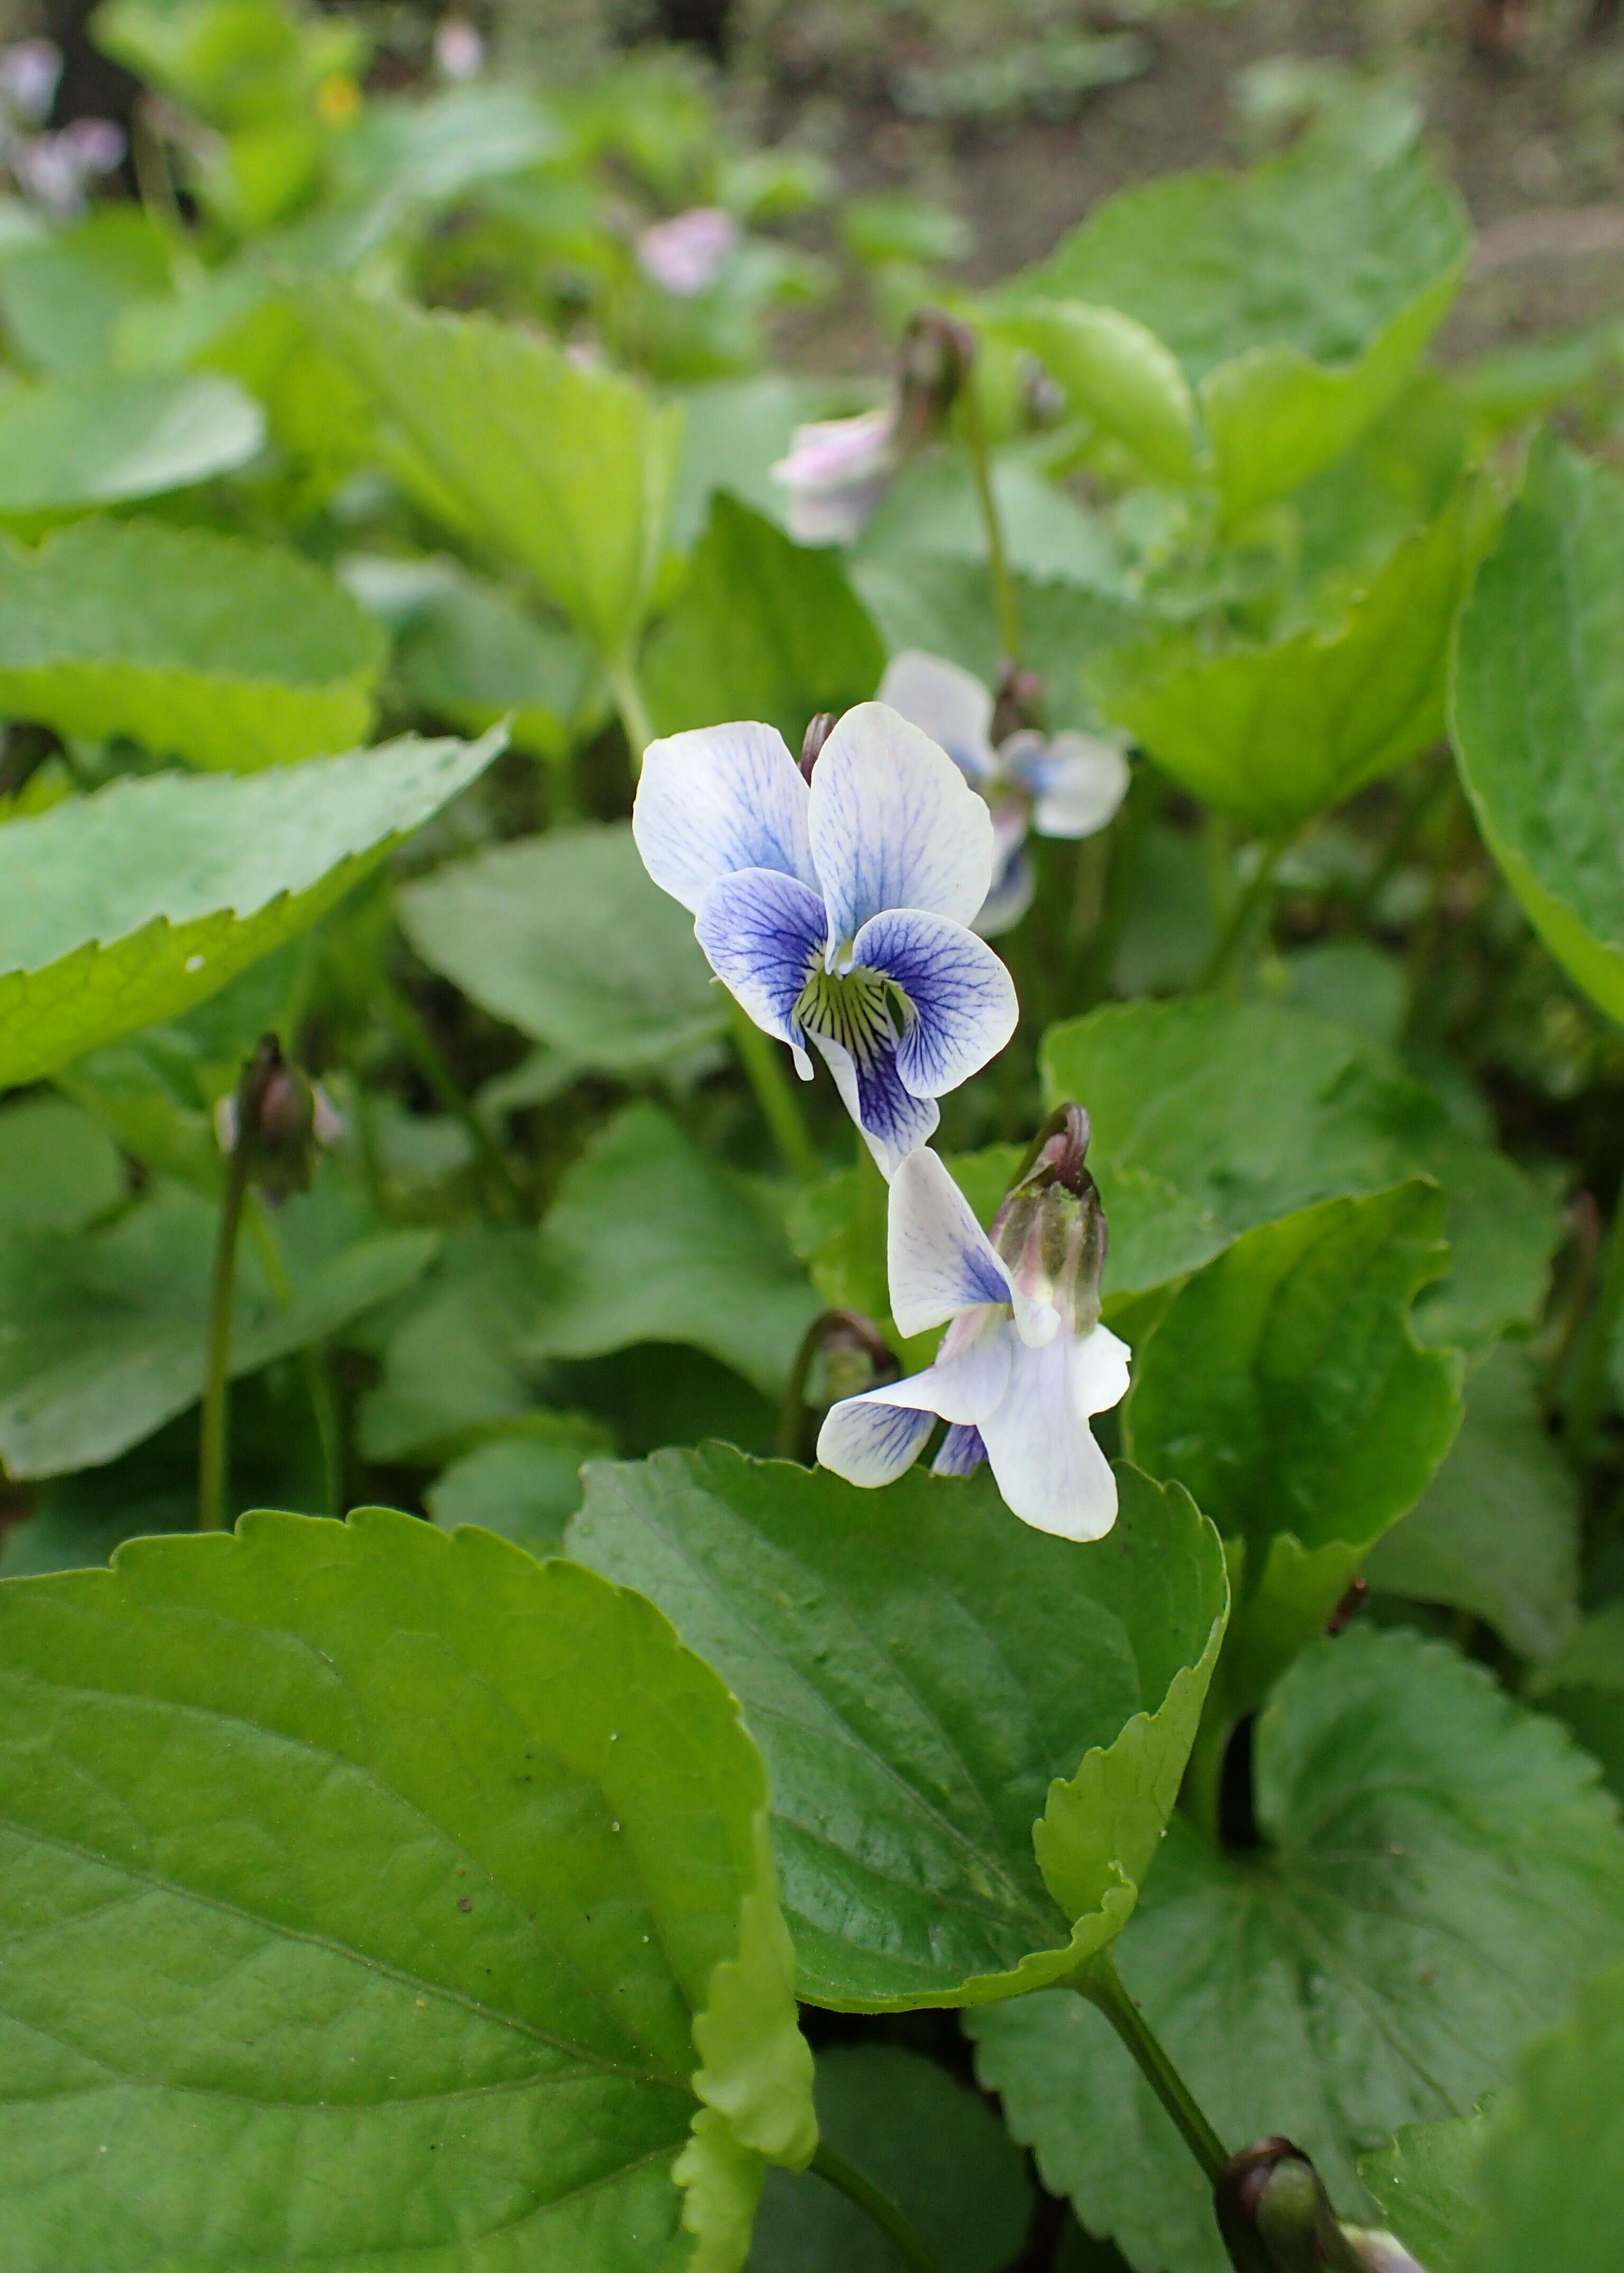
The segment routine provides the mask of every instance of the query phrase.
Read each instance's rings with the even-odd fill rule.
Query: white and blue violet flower
[[[653,881],[694,912],[695,934],[713,969],[756,1025],[790,1047],[802,1079],[813,1076],[808,1044],[820,1052],[878,1165],[889,1178],[939,1124],[937,1099],[972,1076],[1009,1042],[1019,1016],[1013,983],[1000,959],[967,927],[988,895],[994,855],[992,817],[950,758],[921,731],[883,705],[866,702],[842,716],[811,762],[809,784],[775,728],[750,722],[688,731],[653,742],[645,752],[632,822],[636,844]]]
[[[1048,736],[1025,726],[1000,734],[994,696],[975,675],[949,660],[914,649],[894,656],[880,685],[879,698],[921,729],[949,754],[992,811],[995,832],[994,874],[988,898],[974,919],[974,928],[989,938],[1013,926],[1031,904],[1036,881],[1024,844],[1029,828],[1043,836],[1077,840],[1094,835],[1108,824],[1120,807],[1130,781],[1126,758],[1115,744],[1098,737],[1071,730]]]
[[[1089,1426],[1091,1416],[1117,1405],[1128,1388],[1130,1349],[1100,1323],[1100,1281],[1107,1236],[1097,1190],[1085,1166],[1088,1117],[1075,1106],[1064,1108],[1041,1134],[1031,1163],[1007,1194],[989,1237],[937,1155],[922,1150],[905,1160],[891,1185],[888,1225],[888,1266],[892,1317],[905,1337],[948,1324],[936,1362],[923,1372],[831,1406],[817,1439],[818,1461],[854,1485],[875,1487],[891,1482],[917,1460],[939,1416],[951,1425],[933,1465],[937,1474],[967,1474],[986,1459],[1010,1511],[1034,1527],[1076,1541],[1099,1539],[1113,1527],[1118,1507],[1115,1476]]]

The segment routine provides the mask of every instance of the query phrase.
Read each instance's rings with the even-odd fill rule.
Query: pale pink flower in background
[[[16,137],[4,153],[19,188],[28,198],[59,217],[71,218],[85,211],[88,183],[114,171],[122,163],[128,143],[122,129],[112,120],[86,116],[75,121],[57,134]]]
[[[435,29],[433,46],[435,64],[441,77],[456,84],[478,78],[485,64],[485,44],[478,30],[464,18],[453,15],[443,18]]]
[[[897,415],[889,406],[843,418],[805,424],[793,429],[789,454],[771,469],[774,478],[789,491],[788,519],[791,534],[799,544],[811,544],[850,542],[861,533],[891,483],[898,463]]]
[[[635,256],[645,275],[676,297],[692,297],[708,288],[740,241],[740,225],[733,214],[718,207],[695,207],[645,229],[635,241]]]
[[[60,79],[64,62],[60,49],[50,40],[37,38],[18,41],[0,49],[0,103],[16,123],[35,128],[49,116]]]

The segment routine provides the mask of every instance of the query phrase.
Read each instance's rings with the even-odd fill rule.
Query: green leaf
[[[1464,1415],[1459,1438],[1414,1509],[1380,1541],[1362,1567],[1373,1588],[1465,1610],[1488,1622],[1519,1654],[1536,1661],[1554,1659],[1575,1625],[1579,1570],[1579,1493],[1573,1472],[1542,1423],[1530,1359],[1523,1346],[1507,1342],[1466,1383]]]
[[[537,1356],[583,1359],[644,1342],[681,1342],[728,1364],[770,1398],[778,1395],[806,1328],[821,1307],[783,1235],[780,1206],[698,1148],[666,1114],[650,1105],[633,1105],[599,1129],[565,1176],[541,1234],[545,1288],[541,1324],[528,1347]]]
[[[768,1762],[774,1797],[774,1838],[805,1999],[846,2010],[895,2010],[1011,1997],[1064,1976],[1109,1942],[1132,1911],[1173,1804],[1224,1622],[1226,1589],[1219,1542],[1184,1494],[1121,1468],[1122,1512],[1108,1541],[1081,1549],[1023,1527],[1007,1513],[988,1476],[951,1481],[916,1472],[883,1492],[861,1491],[833,1476],[709,1445],[695,1453],[662,1452],[643,1466],[590,1467],[586,1507],[570,1530],[570,1552],[652,1596],[736,1692]]]
[[[538,337],[480,316],[425,313],[400,303],[366,300],[332,283],[309,287],[304,302],[325,343],[370,394],[412,462],[420,465],[459,528],[521,563],[606,660],[624,659],[648,611],[666,535],[681,423],[680,410],[656,405],[643,387],[607,371],[581,370]]]
[[[1194,473],[1195,405],[1177,359],[1145,325],[1113,308],[1066,298],[1051,302],[1023,301],[1015,311],[992,319],[994,334],[1027,349],[1043,364],[1075,408],[1131,446],[1150,472],[1175,484],[1188,484]]]
[[[360,1448],[370,1460],[432,1465],[538,1419],[544,1369],[524,1362],[523,1348],[541,1314],[543,1290],[539,1242],[530,1231],[492,1228],[457,1233],[384,1344],[380,1379],[361,1401]]]
[[[0,1238],[14,1231],[74,1231],[124,1198],[126,1188],[123,1165],[114,1140],[88,1113],[65,1099],[40,1096],[13,1102],[0,1111]]]
[[[643,658],[641,678],[655,724],[661,734],[746,718],[774,724],[797,753],[808,720],[820,709],[838,714],[873,696],[885,664],[885,649],[834,548],[805,548],[723,491],[712,497],[709,522],[676,604],[653,634]]]
[[[789,453],[793,427],[808,415],[804,386],[781,371],[763,371],[743,379],[727,379],[675,391],[685,416],[673,500],[673,542],[687,552],[702,536],[715,493],[724,490],[755,512],[781,523],[787,511],[789,491],[772,476],[771,468]]]
[[[1435,1185],[1417,1180],[1363,1197],[1336,1197],[1246,1232],[1184,1284],[1135,1357],[1132,1387],[1123,1414],[1124,1451],[1152,1474],[1183,1483],[1221,1532],[1229,1557],[1237,1599],[1210,1708],[1220,1727],[1232,1723],[1259,1702],[1281,1670],[1325,1625],[1377,1538],[1413,1506],[1450,1446],[1460,1421],[1462,1362],[1455,1353],[1419,1348],[1410,1330],[1414,1295],[1445,1267],[1442,1197]]]
[[[116,329],[125,309],[169,291],[172,249],[164,230],[143,211],[110,206],[72,226],[9,253],[0,266],[0,323],[17,357],[35,371],[49,376],[79,377],[103,371],[112,364]]]
[[[7,1669],[0,1777],[11,1905],[0,1971],[15,2044],[0,2209],[12,2250],[63,2273],[216,2273],[249,2262],[419,2273],[474,2262],[595,2273],[737,2273],[764,2156],[798,2164],[814,2145],[809,2058],[795,2028],[788,1941],[775,1899],[762,1766],[724,1689],[645,1602],[563,1561],[540,1565],[501,1541],[369,1510],[343,1526],[289,1516],[250,1516],[236,1538],[134,1542],[111,1570],[0,1587],[0,1646]]]
[[[1413,146],[1368,151],[1324,129],[1247,175],[1203,169],[1133,186],[1106,200],[1041,263],[1005,287],[1003,302],[1021,308],[1033,299],[1076,299],[1121,311],[1167,343],[1195,391],[1225,509],[1231,519],[1297,487],[1348,448],[1402,386],[1454,296],[1465,264],[1470,234],[1461,202]]]
[[[200,1396],[206,1369],[206,1326],[218,1212],[207,1202],[181,1189],[161,1188],[104,1230],[14,1232],[0,1242],[0,1459],[13,1477],[49,1475],[107,1461],[148,1435]],[[373,1235],[332,1255],[279,1302],[249,1240],[240,1254],[231,1356],[233,1375],[244,1375],[327,1336],[412,1282],[433,1255],[436,1234],[411,1232]]]
[[[241,467],[258,452],[263,440],[263,417],[256,404],[236,385],[224,378],[157,372],[58,380],[0,393],[0,518],[33,524],[185,488]]]
[[[384,661],[379,628],[335,581],[295,556],[201,530],[177,530],[156,523],[90,521],[65,530],[31,553],[0,547],[0,710],[48,724],[64,735],[127,735],[158,754],[176,753],[199,765],[237,772],[357,746],[372,724],[371,691]]]
[[[835,2045],[817,2056],[815,2094],[821,2136],[902,2209],[930,2249],[941,2273],[1001,2273],[1019,2254],[1034,2200],[1023,2158],[988,2104],[934,2061],[891,2044]],[[748,2273],[898,2273],[894,2247],[861,2209],[819,2178],[768,2172]]]
[[[415,612],[401,640],[396,664],[404,692],[428,712],[464,731],[477,733],[506,717],[513,746],[545,760],[562,760],[600,724],[606,712],[602,686],[583,641],[559,621],[525,611],[498,587],[455,572],[443,589]]]
[[[1109,1007],[1049,1030],[1041,1049],[1046,1096],[1050,1106],[1072,1098],[1088,1107],[1095,1132],[1089,1159],[1105,1198],[1112,1234],[1104,1285],[1109,1296],[1143,1292],[1200,1265],[1243,1231],[1339,1193],[1374,1192],[1416,1173],[1432,1176],[1444,1189],[1451,1273],[1417,1306],[1417,1337],[1429,1345],[1492,1343],[1508,1324],[1530,1319],[1539,1305],[1560,1228],[1555,1205],[1496,1150],[1462,1133],[1437,1096],[1358,1037],[1293,1009],[1206,999]]]
[[[1025,458],[1004,454],[992,467],[992,487],[1011,569],[1036,581],[1064,581],[1119,601],[1129,593],[1120,545],[1103,515],[1093,513]],[[986,577],[986,530],[973,471],[962,453],[928,454],[904,469],[882,501],[854,550],[854,579],[862,589],[865,567],[886,562],[904,570],[921,555],[958,559],[972,564]]]
[[[1457,2256],[1456,2245],[1471,2217],[1475,2203],[1474,2177],[1489,2128],[1485,2112],[1441,2122],[1400,2127],[1391,2145],[1360,2158],[1359,2177],[1377,2202],[1386,2227],[1421,2255],[1427,2273],[1453,2273]]]
[[[124,777],[100,792],[0,829],[0,1086],[29,1081],[117,1037],[189,1009],[284,941],[303,932],[430,815],[480,775],[502,745],[497,732],[473,745],[405,739],[380,748],[268,771],[251,778]]]
[[[1505,2074],[1520,2045],[1561,2011],[1575,1984],[1624,1954],[1624,1834],[1590,1764],[1550,1720],[1522,1708],[1444,1645],[1356,1624],[1339,1640],[1317,1643],[1289,1672],[1257,1724],[1253,1775],[1260,1847],[1221,1853],[1177,1818],[1139,1913],[1115,1953],[1125,1984],[1222,2139],[1231,2145],[1285,2133],[1314,2157],[1343,2217],[1362,2209],[1354,2162],[1403,2123],[1463,2114]],[[1045,1995],[974,2016],[981,2081],[1001,2094],[1014,2135],[1036,2148],[1045,2184],[1070,2194],[1086,2226],[1113,2236],[1139,2273],[1226,2273],[1201,2173],[1103,2020],[1079,1998]]]
[[[1183,632],[1107,651],[1093,664],[1088,684],[1103,714],[1129,730],[1182,787],[1267,836],[1284,835],[1425,750],[1444,732],[1446,665],[1451,626],[1485,534],[1483,493],[1468,484],[1434,522],[1405,538],[1329,626],[1307,627],[1271,643],[1236,645],[1214,654],[1197,634]]]
[[[472,1523],[508,1539],[538,1557],[561,1551],[564,1530],[582,1503],[581,1467],[586,1460],[611,1450],[605,1430],[579,1415],[533,1414],[523,1434],[488,1442],[447,1468],[425,1497],[431,1515],[445,1529]]]
[[[584,1068],[619,1072],[645,1071],[713,1039],[726,1026],[726,1003],[694,937],[691,917],[651,883],[636,851],[628,823],[590,824],[511,843],[445,868],[403,889],[397,902],[401,926],[422,959],[485,1009]]]
[[[1429,2273],[1533,2273],[1546,2267],[1565,2273],[1611,2273],[1624,2224],[1624,1969],[1615,1968],[1582,1989],[1560,2026],[1530,2046],[1519,2064],[1516,2086],[1478,2121],[1402,2132],[1389,2153],[1368,2158],[1362,2170],[1394,2230],[1412,2247],[1425,2235]]]
[[[1555,1661],[1534,1669],[1528,1682],[1528,1694],[1567,1724],[1581,1745],[1597,1759],[1613,1794],[1624,1801],[1624,1602],[1614,1599],[1584,1619]]]
[[[1624,633],[1624,491],[1616,476],[1545,438],[1531,450],[1523,494],[1511,509],[1461,617],[1453,677],[1451,730],[1463,778],[1485,839],[1535,928],[1570,975],[1615,1019],[1624,1019],[1624,851],[1614,819],[1624,776],[1624,674],[1618,661]]]

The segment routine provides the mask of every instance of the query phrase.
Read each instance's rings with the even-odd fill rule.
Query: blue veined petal
[[[984,903],[974,919],[973,928],[981,938],[994,938],[1013,928],[1027,911],[1036,892],[1035,872],[1023,843],[1018,842],[1003,863]]]
[[[867,1486],[889,1482],[916,1459],[937,1414],[956,1424],[972,1425],[1004,1397],[1011,1364],[1012,1338],[1006,1322],[993,1318],[986,1328],[972,1336],[959,1354],[902,1381],[867,1392],[831,1407],[820,1431],[817,1448],[818,1462],[852,1482]]]
[[[816,886],[808,832],[807,784],[780,734],[769,724],[741,723],[682,732],[651,743],[644,754],[633,814],[633,836],[652,881],[695,913],[710,887],[725,875],[748,869],[771,869]]]
[[[940,1111],[934,1100],[914,1096],[898,1075],[894,1030],[868,1048],[861,1061],[838,1041],[808,1028],[808,1032],[832,1074],[846,1108],[861,1130],[883,1174],[889,1181],[905,1159],[928,1142],[940,1122]]]
[[[987,1459],[986,1447],[978,1428],[972,1424],[958,1423],[951,1426],[931,1465],[932,1474],[961,1476],[972,1474]]]
[[[899,1167],[892,1181],[888,1209],[887,1266],[892,1317],[905,1338],[924,1332],[979,1305],[1010,1303],[1012,1293],[1009,1273],[944,1165],[936,1152],[916,1150]]]
[[[986,896],[992,873],[992,823],[986,806],[948,756],[921,731],[883,704],[869,702],[845,712],[824,743],[813,775],[808,807],[809,835],[818,880],[830,910],[828,965],[833,969],[839,949],[881,910],[915,907],[968,924]]]
[[[1017,1347],[1013,1351],[1008,1388],[997,1408],[978,1423],[1000,1493],[1013,1513],[1035,1528],[1079,1542],[1103,1537],[1116,1519],[1116,1479],[1079,1407],[1077,1375],[1080,1351],[1087,1347],[1062,1333],[1042,1347]]]
[[[906,996],[908,1012],[896,1055],[902,1083],[916,1096],[938,1098],[973,1076],[1008,1043],[1018,1022],[1019,1007],[1011,976],[992,949],[961,924],[939,915],[896,909],[875,918],[859,934],[853,948],[854,963],[883,973]]]
[[[704,895],[695,919],[695,933],[713,969],[757,1026],[792,1047],[803,1079],[812,1075],[794,1009],[811,970],[820,967],[824,926],[823,903],[808,886],[775,870],[754,867],[719,879]]]
[[[1033,825],[1039,834],[1056,838],[1081,839],[1095,833],[1113,819],[1129,787],[1130,772],[1126,757],[1114,743],[1079,731],[1065,731],[1048,739],[1026,731],[1011,738],[999,754],[1004,769],[1034,801]]]
[[[906,649],[891,658],[876,698],[930,737],[974,784],[991,776],[997,762],[991,737],[994,697],[980,679],[960,665],[922,650]]]

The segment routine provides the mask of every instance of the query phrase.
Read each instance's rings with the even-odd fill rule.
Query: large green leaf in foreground
[[[102,1464],[143,1439],[200,1397],[205,1378],[207,1322],[219,1211],[209,1201],[175,1187],[160,1187],[108,1228],[0,1234],[0,1463],[12,1477],[41,1477]],[[268,1283],[254,1242],[244,1240],[233,1309],[232,1373],[240,1376],[327,1338],[410,1284],[430,1262],[439,1240],[432,1231],[381,1232],[343,1244],[278,1288]]]
[[[423,312],[400,302],[369,301],[334,285],[310,288],[304,304],[324,342],[366,389],[400,447],[399,469],[459,531],[518,560],[606,658],[624,659],[649,605],[667,529],[681,422],[680,410],[658,405],[635,382],[604,371],[583,371],[541,338],[484,317]]]
[[[1452,733],[1464,780],[1486,840],[1536,929],[1572,976],[1614,1018],[1624,1019],[1624,840],[1617,819],[1624,788],[1624,484],[1548,438],[1535,443],[1522,497],[1508,512],[1499,542],[1484,564],[1459,626],[1452,693]]]
[[[1516,2087],[1479,2119],[1402,2130],[1393,2148],[1366,2159],[1361,2169],[1390,2226],[1410,2248],[1424,2251],[1429,2273],[1613,2273],[1624,2230],[1624,1969],[1614,1969],[1580,1989],[1564,2024],[1530,2046],[1519,2065]]]
[[[500,732],[472,745],[410,740],[247,778],[125,777],[94,796],[0,828],[0,1086],[29,1081],[120,1035],[189,1008],[282,941],[307,927],[430,814],[477,776],[502,746]]]
[[[1520,2046],[1561,2013],[1577,1982],[1624,1954],[1624,1834],[1590,1763],[1552,1721],[1522,1708],[1445,1646],[1357,1624],[1337,1641],[1319,1643],[1288,1673],[1256,1726],[1255,1783],[1259,1849],[1219,1853],[1178,1817],[1116,1959],[1124,1982],[1228,2146],[1283,2132],[1313,2155],[1344,2217],[1362,2206],[1354,2162],[1403,2123],[1470,2113],[1481,2093],[1505,2079]],[[1047,1994],[974,2014],[981,2081],[1000,2093],[1016,2136],[1035,2146],[1045,2182],[1070,2194],[1090,2229],[1113,2235],[1139,2273],[1223,2273],[1227,2267],[1199,2171],[1103,2020],[1078,1997]]]
[[[1415,1294],[1447,1264],[1437,1187],[1416,1179],[1374,1195],[1335,1197],[1246,1233],[1186,1281],[1138,1354],[1123,1423],[1124,1449],[1152,1474],[1181,1482],[1217,1526],[1229,1555],[1236,1603],[1208,1712],[1225,1729],[1259,1702],[1278,1673],[1326,1624],[1375,1541],[1415,1504],[1448,1449],[1460,1421],[1462,1361],[1455,1352],[1420,1349],[1410,1331]]]
[[[220,377],[156,372],[99,376],[11,389],[0,396],[0,517],[27,523],[81,514],[189,486],[241,466],[259,449],[265,424],[259,406],[233,382]]]
[[[1218,1539],[1183,1492],[1120,1468],[1121,1515],[1107,1540],[1080,1548],[1030,1530],[1007,1513],[985,1471],[966,1482],[914,1473],[883,1491],[861,1491],[825,1472],[751,1460],[715,1444],[695,1452],[663,1452],[643,1465],[589,1467],[587,1504],[568,1534],[571,1552],[652,1596],[737,1693],[771,1773],[775,1845],[797,1947],[801,1996],[840,2009],[892,2010],[1006,1998],[1062,1977],[1108,1943],[1131,1913],[1171,1811],[1222,1630],[1227,1593]]]
[[[1481,492],[1468,485],[1433,523],[1405,537],[1334,619],[1269,643],[1238,643],[1213,654],[1208,642],[1185,632],[1106,653],[1089,673],[1089,685],[1105,715],[1130,730],[1168,773],[1201,799],[1271,836],[1288,833],[1436,743],[1444,731],[1446,664],[1454,619],[1482,544],[1486,511]]]
[[[1344,452],[1398,391],[1450,303],[1464,265],[1470,236],[1460,201],[1413,146],[1364,147],[1330,124],[1247,175],[1206,169],[1136,185],[1105,201],[1043,261],[1004,289],[1005,303],[1073,298],[1130,315],[1172,349],[1195,392],[1224,506],[1232,517],[1295,488]]]
[[[775,1898],[762,1765],[724,1688],[646,1602],[561,1561],[543,1566],[504,1542],[374,1510],[343,1525],[287,1516],[251,1516],[237,1538],[133,1542],[111,1570],[0,1586],[0,2009],[8,2107],[0,2214],[12,2260],[70,2273],[238,2273],[246,2263],[377,2273],[732,2273],[743,2262],[762,2155],[799,2164],[811,2149],[810,2061],[796,2031],[788,1941]]]
[[[587,1069],[628,1072],[647,1069],[714,1038],[726,1024],[726,1002],[695,939],[691,917],[651,882],[636,851],[628,823],[590,824],[508,844],[440,869],[405,888],[398,896],[399,920],[419,956],[483,1008]]]
[[[1461,1132],[1438,1098],[1376,1046],[1304,1011],[1257,1003],[1230,1004],[1210,998],[1112,1006],[1049,1030],[1041,1052],[1047,1101],[1079,1100],[1091,1112],[1094,1134],[1090,1159],[1107,1204],[1111,1233],[1105,1291],[1118,1299],[1160,1285],[1204,1263],[1242,1231],[1336,1194],[1377,1191],[1416,1173],[1433,1176],[1445,1191],[1449,1276],[1423,1294],[1415,1314],[1418,1338],[1428,1344],[1485,1344],[1537,1311],[1560,1228],[1556,1207],[1500,1152]]]
[[[383,664],[383,640],[376,625],[335,581],[297,557],[204,531],[171,529],[157,523],[94,521],[64,531],[32,553],[0,548],[0,711],[47,724],[64,734],[127,735],[153,751],[233,771],[350,748],[365,740],[372,721],[371,689]]]

